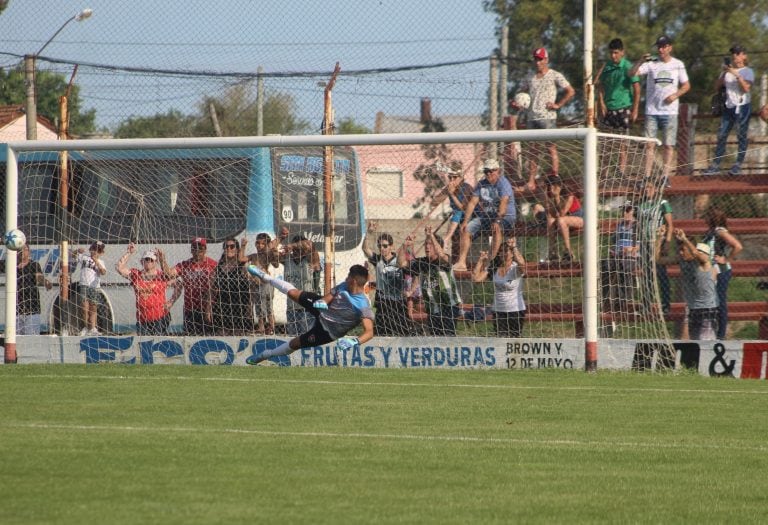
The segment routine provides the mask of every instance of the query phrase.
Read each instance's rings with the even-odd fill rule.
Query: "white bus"
[[[139,252],[156,247],[164,250],[171,265],[190,257],[190,240],[199,236],[208,239],[208,256],[218,261],[222,243],[227,237],[248,238],[247,254],[253,251],[256,234],[266,231],[273,239],[283,225],[288,227],[291,236],[302,235],[313,242],[324,266],[325,231],[331,231],[324,220],[323,177],[323,147],[255,147],[241,148],[114,150],[91,152],[69,152],[65,171],[57,152],[22,153],[18,160],[18,227],[26,234],[32,259],[39,262],[47,278],[56,283],[50,292],[41,287],[42,332],[52,334],[71,333],[77,322],[77,294],[71,293],[65,309],[60,308],[61,241],[67,240],[70,248],[86,248],[97,239],[105,243],[107,273],[101,280],[106,303],[99,315],[99,330],[114,334],[131,333],[135,328],[135,297],[129,282],[116,273],[115,264],[130,242],[136,243]],[[364,262],[361,246],[365,227],[358,164],[354,150],[348,146],[333,148],[334,231],[334,280],[344,278],[350,265]],[[183,320],[182,301],[178,301],[172,311],[171,333],[181,333]],[[66,211],[59,205],[62,172],[66,173],[68,205]],[[279,324],[285,317],[284,297],[276,293],[275,313]],[[7,150],[0,145],[0,168],[5,174]],[[70,273],[70,292],[76,291],[78,273]],[[0,220],[5,221],[5,199],[0,199]],[[138,255],[128,263],[138,265]],[[8,256],[3,246],[0,259]]]

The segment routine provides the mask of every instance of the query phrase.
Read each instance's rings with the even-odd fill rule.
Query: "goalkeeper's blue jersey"
[[[328,305],[328,309],[320,312],[319,319],[324,329],[335,339],[343,337],[346,333],[359,324],[362,318],[374,319],[374,314],[369,299],[365,293],[350,294],[346,282],[345,282],[332,289],[333,298]]]

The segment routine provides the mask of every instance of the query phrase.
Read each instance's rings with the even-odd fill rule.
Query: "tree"
[[[188,137],[194,136],[197,119],[191,116],[186,116],[177,110],[173,109],[164,114],[158,114],[146,117],[133,117],[121,123],[113,134],[117,138],[155,138]]]
[[[340,122],[336,128],[336,133],[341,134],[367,134],[371,133],[371,130],[360,124],[356,123],[352,117],[346,117],[342,118]]]
[[[47,118],[53,122],[58,122],[60,117],[59,100],[66,92],[69,81],[62,75],[48,71],[41,70],[36,72],[37,114]],[[95,110],[82,111],[82,105],[79,94],[80,90],[78,84],[73,84],[68,99],[68,110],[70,122],[69,130],[72,135],[81,135],[95,131]],[[23,105],[25,101],[25,76],[22,67],[6,71],[0,68],[0,105]]]
[[[252,88],[252,83],[243,83],[232,87],[226,90],[223,95],[217,98],[205,97],[198,105],[200,119],[196,131],[197,136],[215,136],[215,132],[211,117],[211,106],[212,104],[223,136],[248,136],[257,134],[257,124],[258,108],[255,94]],[[306,133],[309,129],[309,123],[296,116],[295,102],[292,96],[282,93],[276,93],[266,92],[263,108],[263,126],[264,134],[298,135]]]
[[[164,137],[217,136],[212,117],[214,113],[222,136],[251,136],[257,134],[257,120],[258,108],[249,84],[240,84],[226,90],[220,97],[204,97],[197,105],[197,112],[186,116],[178,110],[173,109],[164,114],[157,114],[145,117],[134,117],[119,124],[114,134],[119,138]],[[263,111],[264,134],[296,135],[306,133],[309,128],[308,122],[297,117],[293,98],[289,95],[278,93],[266,93]]]
[[[723,56],[734,42],[740,42],[752,49],[764,49],[768,41],[768,22],[763,15],[768,7],[768,0],[745,0],[735,4],[730,0],[687,0],[684,5],[672,0],[627,0],[623,2],[600,3],[594,17],[595,73],[607,56],[607,44],[612,38],[619,37],[624,41],[628,59],[635,60],[644,54],[653,50],[653,43],[661,34],[668,34],[675,40],[674,55],[685,62],[693,90],[681,100],[708,108],[708,100],[713,90],[713,83],[720,70]],[[581,114],[583,106],[578,100],[583,100],[583,3],[569,0],[484,0],[483,5],[488,11],[496,14],[501,22],[509,25],[510,89],[513,93],[521,81],[532,69],[530,62],[533,49],[542,46],[548,49],[553,67],[565,75],[579,94],[577,103],[566,109]]]

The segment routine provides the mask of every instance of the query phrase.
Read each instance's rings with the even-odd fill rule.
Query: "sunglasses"
[[[226,248],[229,249],[236,249],[237,247],[237,245],[233,244],[226,244]]]
[[[378,247],[381,248],[387,248],[391,245],[389,244],[378,244]]]
[[[145,262],[154,262],[154,259],[147,257],[148,258],[143,258],[142,261]]]

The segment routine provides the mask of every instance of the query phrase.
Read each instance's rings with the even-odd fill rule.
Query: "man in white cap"
[[[561,73],[549,68],[548,51],[541,46],[533,51],[533,55],[536,71],[522,83],[520,92],[527,92],[531,98],[531,102],[526,112],[527,129],[555,129],[557,125],[557,111],[570,101],[575,95],[575,90],[568,81]],[[536,142],[529,160],[529,178],[527,186],[530,191],[536,191],[536,179],[538,175],[538,156],[540,152]],[[556,145],[550,142],[546,144],[551,157],[551,167],[550,174],[555,175],[559,174],[559,158]],[[510,105],[515,109],[522,110],[514,101]],[[558,102],[557,97],[559,92],[563,93],[562,97]]]
[[[656,138],[661,131],[663,174],[668,184],[671,170],[678,125],[679,99],[691,89],[684,62],[671,56],[673,40],[665,35],[659,37],[655,44],[658,51],[658,58],[654,59],[650,54],[645,54],[634,65],[626,75],[631,76],[646,76],[645,135],[650,138]],[[646,177],[650,176],[655,152],[655,142],[649,142],[647,146],[645,173]]]
[[[514,227],[516,215],[514,192],[511,184],[506,177],[501,176],[498,161],[494,159],[487,159],[483,165],[484,178],[478,182],[467,205],[460,229],[460,253],[453,270],[460,271],[467,271],[467,256],[470,249],[472,240],[483,232],[490,232],[492,236],[492,244],[490,252],[490,259],[495,258],[500,248],[504,233]]]
[[[674,229],[674,235],[678,243],[678,254],[681,273],[682,289],[688,312],[688,331],[690,340],[716,340],[717,318],[716,269],[710,262],[710,246],[705,243],[699,243],[695,246],[687,237],[682,229]],[[658,257],[661,243],[660,239],[664,238],[664,225],[657,236],[657,243],[656,252]]]

